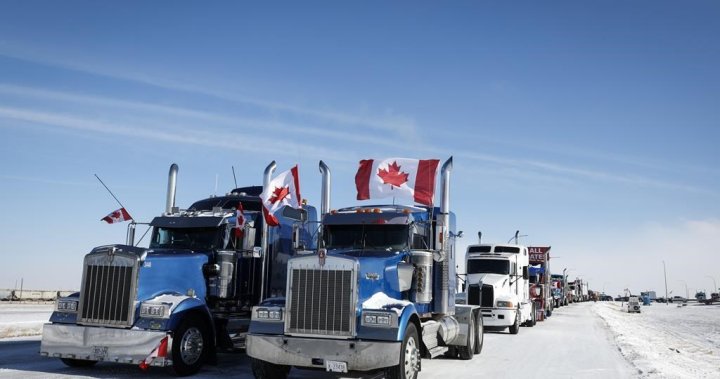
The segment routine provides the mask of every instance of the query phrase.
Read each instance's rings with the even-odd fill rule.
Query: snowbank
[[[42,325],[47,322],[54,308],[54,304],[22,304],[4,303],[0,305],[0,338],[4,338],[24,336],[39,335],[42,331]]]
[[[643,378],[720,378],[720,307],[716,306],[691,305],[683,307],[674,305],[654,304],[650,306],[643,306],[640,314],[623,313],[619,302],[612,303],[598,303],[592,308],[608,325],[623,356],[636,367]]]

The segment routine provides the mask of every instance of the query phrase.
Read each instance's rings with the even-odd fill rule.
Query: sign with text
[[[528,247],[529,256],[529,260],[530,264],[534,264],[543,263],[550,259],[549,252],[551,248],[550,246],[544,247],[532,247]]]

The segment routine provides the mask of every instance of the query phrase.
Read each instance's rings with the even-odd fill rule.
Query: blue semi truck
[[[280,227],[267,227],[262,216],[260,196],[263,186],[236,188],[227,195],[198,200],[184,211],[174,206],[178,167],[173,163],[169,174],[166,211],[151,221],[152,232],[148,249],[134,246],[135,223],[129,225],[126,245],[99,246],[85,256],[80,292],[57,300],[50,322],[44,325],[40,352],[42,356],[59,358],[69,366],[90,366],[100,361],[168,367],[174,374],[181,376],[194,374],[205,363],[213,363],[217,349],[230,349],[243,345],[250,321],[252,307],[265,298],[283,296],[286,287],[285,276],[288,259],[297,253],[314,249],[316,238],[312,229],[317,227],[317,211],[311,205],[299,210],[285,207],[277,216]],[[239,232],[236,220],[239,202],[244,209],[242,213],[246,221]],[[275,166],[274,162],[265,169],[264,185],[268,185]]]
[[[452,163],[452,157],[442,166],[442,199],[440,207],[426,207],[391,205],[361,206],[330,210],[330,170],[321,160],[319,169],[323,175],[321,208],[322,220],[320,246],[316,255],[292,257],[287,264],[287,296],[269,299],[253,308],[252,320],[247,340],[247,353],[252,359],[252,369],[256,378],[287,378],[291,367],[310,368],[342,373],[357,372],[384,372],[386,378],[415,379],[421,368],[421,358],[433,358],[441,355],[469,359],[480,352],[483,344],[483,325],[479,306],[455,304],[456,283],[455,268],[455,218],[449,209],[449,182]]]

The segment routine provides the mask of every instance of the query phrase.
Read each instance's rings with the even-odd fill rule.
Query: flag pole
[[[95,176],[110,194],[116,201],[121,207],[121,208],[125,208],[124,206],[113,193],[105,184],[99,177],[97,174],[94,174]]]

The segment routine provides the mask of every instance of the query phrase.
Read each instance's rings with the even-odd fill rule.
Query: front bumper
[[[325,368],[325,360],[346,362],[348,371],[366,371],[398,365],[400,360],[401,342],[366,341],[358,340],[341,340],[249,334],[246,341],[246,351],[249,356],[275,364],[302,367]]]
[[[514,324],[515,322],[517,310],[515,309],[491,308],[481,308],[481,313],[483,317],[483,322],[485,326],[496,327],[508,327]]]
[[[154,348],[158,346],[162,338],[170,335],[163,331],[132,330],[101,327],[91,327],[62,324],[44,324],[40,350],[40,354],[47,357],[66,358],[101,361],[107,361],[132,364],[138,364],[148,357]],[[171,359],[161,358],[155,358],[151,364],[153,366],[168,366],[172,364]],[[168,342],[168,346],[172,346],[171,336]]]

